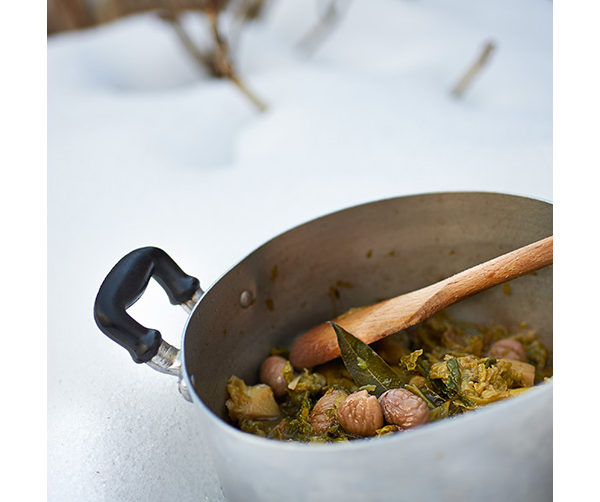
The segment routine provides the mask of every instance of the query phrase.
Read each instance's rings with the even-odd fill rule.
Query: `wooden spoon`
[[[478,292],[513,279],[551,264],[553,260],[553,236],[546,238],[473,267],[432,285],[375,304],[351,309],[333,320],[365,343],[369,344],[420,322],[448,306]],[[299,336],[294,342],[290,351],[290,361],[295,368],[308,368],[332,360],[340,355],[337,339],[333,328],[327,323],[322,323]]]

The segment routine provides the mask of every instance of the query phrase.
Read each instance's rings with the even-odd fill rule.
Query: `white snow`
[[[270,108],[260,115],[230,82],[211,79],[198,70],[167,25],[152,15],[133,17],[97,29],[52,37],[48,44],[48,248],[49,270],[48,417],[49,501],[221,500],[218,481],[204,447],[193,407],[178,397],[174,380],[132,363],[126,352],[101,334],[92,320],[93,299],[107,271],[128,251],[147,244],[162,247],[206,287],[256,246],[294,225],[333,210],[371,200],[410,193],[447,190],[489,190],[552,199],[552,3],[547,0],[460,1],[454,0],[353,0],[343,20],[311,58],[298,51],[295,45],[316,20],[315,3],[274,0],[267,18],[245,29],[236,51],[241,75]],[[186,314],[170,306],[158,286],[151,285],[146,295],[130,310],[141,323],[160,329],[167,340],[177,345]],[[460,102],[450,96],[449,90],[489,39],[498,49]],[[185,25],[202,41],[203,19],[189,15]]]

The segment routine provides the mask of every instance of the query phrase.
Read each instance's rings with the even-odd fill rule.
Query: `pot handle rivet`
[[[240,303],[243,308],[247,308],[253,304],[255,300],[252,292],[248,290],[245,290],[241,293],[240,298]]]

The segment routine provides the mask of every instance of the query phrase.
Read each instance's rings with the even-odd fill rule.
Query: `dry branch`
[[[47,9],[48,35],[60,32],[87,28],[108,23],[127,16],[166,9],[170,11],[199,11],[204,9],[206,2],[202,0],[104,0],[100,1],[80,0],[48,0]]]
[[[181,24],[178,13],[169,12],[161,12],[161,18],[171,23],[177,35],[184,47],[197,63],[206,70],[213,76],[217,78],[225,78],[231,81],[253,104],[260,112],[265,111],[267,107],[245,84],[234,69],[231,61],[227,42],[221,34],[219,27],[219,16],[218,11],[212,10],[207,10],[206,14],[209,20],[211,28],[211,32],[215,46],[209,51],[203,51],[197,46]]]
[[[170,23],[183,46],[198,64],[214,77],[228,79],[262,112],[267,107],[254,93],[249,90],[235,70],[230,55],[229,44],[222,34],[219,26],[220,14],[231,5],[234,15],[243,17],[242,24],[248,20],[254,19],[263,12],[265,0],[105,0],[101,1],[77,0],[48,0],[48,34],[69,30],[82,29],[110,22],[128,16],[145,12],[156,12],[164,20]],[[180,15],[188,11],[202,12],[209,21],[214,46],[208,50],[201,50],[185,30],[180,20]]]
[[[337,0],[330,0],[326,6],[318,21],[301,39],[297,44],[297,48],[308,54],[313,53],[331,33],[338,24],[349,7],[350,1],[341,2],[346,6],[340,10],[340,2]]]
[[[495,45],[492,41],[488,41],[485,45],[482,51],[478,57],[467,70],[450,92],[457,98],[463,97],[462,96],[473,80],[480,72],[488,61],[490,56],[495,49]]]

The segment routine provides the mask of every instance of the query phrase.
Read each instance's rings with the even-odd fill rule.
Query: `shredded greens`
[[[285,395],[276,399],[269,386],[262,384],[248,386],[237,377],[231,377],[227,387],[229,398],[226,403],[231,421],[243,431],[267,438],[308,442],[331,442],[352,440],[358,437],[345,431],[336,418],[336,407],[326,410],[327,424],[318,434],[311,423],[311,414],[318,400],[328,392],[341,391],[342,398],[360,390],[378,396],[389,389],[402,388],[423,400],[429,409],[429,422],[454,416],[493,402],[514,396],[552,376],[552,356],[539,340],[534,331],[523,324],[518,332],[512,334],[504,327],[496,325],[488,326],[453,320],[446,313],[439,313],[417,326],[390,336],[369,346],[335,324],[342,358],[308,370],[296,372],[287,361],[281,372],[288,386]],[[522,343],[528,362],[489,356],[490,347],[496,342],[507,338]],[[375,437],[402,432],[400,428],[392,424],[385,424],[375,432]],[[271,354],[287,356],[286,348],[272,349]]]

